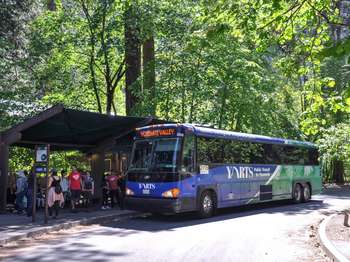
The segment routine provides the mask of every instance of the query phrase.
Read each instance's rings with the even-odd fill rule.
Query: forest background
[[[21,120],[55,104],[61,103],[71,108],[82,109],[116,115],[154,116],[161,119],[210,125],[218,128],[316,142],[320,147],[322,167],[325,181],[343,182],[350,179],[349,142],[350,82],[350,0],[220,0],[214,1],[172,0],[0,0],[0,131],[8,128]],[[32,152],[19,148],[11,148],[11,170],[27,168],[31,165]],[[53,166],[64,169],[80,162],[81,156],[75,152],[62,152],[52,155]]]

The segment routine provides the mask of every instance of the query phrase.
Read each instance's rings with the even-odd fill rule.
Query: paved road
[[[221,211],[217,217],[203,220],[198,220],[192,215],[165,217],[156,217],[150,216],[113,222],[108,224],[80,228],[50,235],[35,241],[25,241],[21,248],[15,247],[10,247],[0,250],[0,254],[8,256],[4,261],[140,261],[255,261],[322,261],[326,260],[317,245],[311,225],[316,225],[329,213],[350,205],[350,188],[327,190],[323,195],[317,196],[309,203],[296,205],[283,203],[275,203],[239,208],[233,208]]]

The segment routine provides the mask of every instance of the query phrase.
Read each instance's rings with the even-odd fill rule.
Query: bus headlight
[[[169,198],[177,198],[179,196],[180,192],[181,191],[177,188],[172,188],[174,189],[171,189],[162,193],[162,197]]]
[[[127,188],[126,189],[126,195],[130,195],[128,196],[134,195],[134,193],[131,189]]]

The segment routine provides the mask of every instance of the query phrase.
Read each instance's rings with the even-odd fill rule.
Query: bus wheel
[[[307,184],[303,187],[302,192],[303,192],[302,197],[302,202],[306,202],[310,201],[311,197],[311,192],[309,184]]]
[[[295,184],[293,191],[293,202],[296,203],[301,203],[302,199],[302,189],[301,185],[297,183],[298,184]]]
[[[202,218],[206,218],[210,217],[214,214],[215,208],[215,203],[213,198],[213,194],[209,191],[204,191],[201,195],[199,206],[199,216]]]

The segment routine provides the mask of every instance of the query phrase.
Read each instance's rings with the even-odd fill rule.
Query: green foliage
[[[70,151],[72,152],[55,152],[51,155],[50,160],[50,164],[51,168],[55,168],[57,171],[64,170],[68,171],[69,172],[74,167],[75,167],[82,170],[90,170],[90,168],[88,160],[87,160],[85,155],[80,152],[74,151]]]
[[[32,22],[31,29],[30,49],[31,53],[30,62],[34,65],[33,72],[33,80],[45,90],[40,102],[46,105],[49,104],[62,103],[74,108],[83,108],[94,111],[99,111],[98,103],[101,103],[101,110],[106,107],[106,95],[109,90],[108,79],[123,61],[124,50],[123,41],[123,19],[120,15],[123,11],[123,7],[118,1],[108,1],[98,2],[85,0],[83,1],[57,2],[57,8],[55,12],[45,11]],[[121,91],[121,85],[117,82],[118,88],[115,96],[118,104],[116,113],[124,113],[123,101],[118,98]]]
[[[74,151],[69,152],[51,152],[50,159],[50,168],[58,171],[63,170],[72,170],[73,167],[84,170],[89,170],[90,168],[89,163],[84,154],[80,152]],[[24,148],[14,147],[10,149],[10,156],[9,169],[13,171],[22,170],[27,170],[27,171],[31,170],[34,164],[34,150]]]
[[[135,115],[144,115],[152,111],[155,104],[157,117],[180,122],[196,122],[232,130],[315,141],[320,144],[322,156],[329,160],[347,160],[348,150],[340,147],[345,141],[345,134],[341,129],[347,129],[350,110],[349,67],[348,63],[349,47],[349,36],[347,32],[348,10],[339,10],[346,7],[333,0],[287,1],[268,0],[260,1],[239,0],[197,1],[142,0],[134,2],[141,42],[153,34],[155,41],[155,60],[156,76],[155,93],[143,87],[142,74],[134,85],[133,94],[141,100],[135,109]],[[125,114],[124,70],[125,14],[130,1],[106,0],[102,1],[82,0],[56,1],[57,11],[47,11],[42,1],[36,0],[8,6],[0,10],[8,23],[0,25],[0,118],[0,130],[4,130],[25,117],[53,104],[62,103],[70,107],[110,113]],[[11,152],[14,157],[11,168],[30,166],[30,152],[17,149]],[[56,167],[65,168],[80,157],[59,152],[52,160]],[[8,14],[17,13],[18,21]],[[120,72],[119,77],[113,78],[114,74]],[[336,155],[339,149],[343,155]]]
[[[349,138],[350,130],[350,125],[348,124],[343,123],[336,125],[332,126],[327,129],[321,129],[322,136],[318,141],[320,153],[320,159],[322,164],[322,168],[324,176],[324,180],[328,182],[333,182],[334,172],[334,165],[335,161],[342,161],[348,163],[350,152],[350,142]],[[345,175],[345,181],[350,179],[350,173],[346,172]]]
[[[318,140],[320,153],[321,153],[323,161],[327,161],[335,159],[338,160],[347,160],[350,154],[350,125],[348,124],[343,123],[336,125],[332,126],[327,129],[322,129],[322,137]]]

